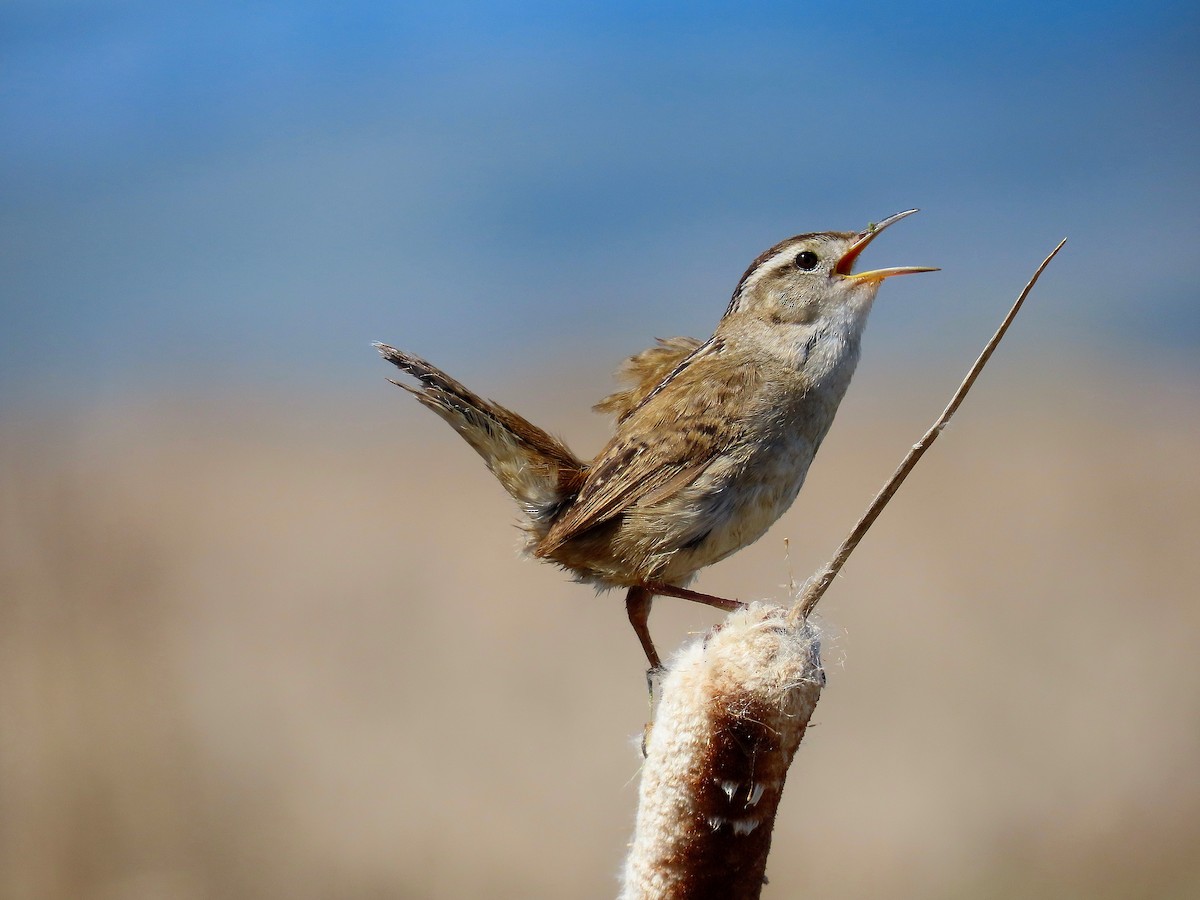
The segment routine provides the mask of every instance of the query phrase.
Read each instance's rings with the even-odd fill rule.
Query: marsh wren
[[[647,626],[654,595],[677,596],[732,611],[742,603],[685,589],[697,572],[757,540],[792,504],[848,386],[859,357],[861,335],[880,283],[895,275],[935,271],[926,267],[897,267],[854,273],[859,254],[888,226],[917,211],[908,209],[858,233],[820,232],[790,237],[761,254],[744,273],[710,339],[673,338],[629,359],[617,375],[630,385],[594,407],[616,417],[615,434],[591,463],[579,459],[563,442],[507,409],[481,397],[419,357],[378,343],[381,356],[418,380],[418,388],[397,383],[450,424],[480,456],[520,507],[528,550],[600,588],[625,587],[627,613],[652,668],[661,666]]]

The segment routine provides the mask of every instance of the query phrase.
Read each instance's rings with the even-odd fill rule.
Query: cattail
[[[714,632],[682,650],[665,675],[656,719],[647,741],[634,840],[626,863],[622,900],[694,898],[756,898],[760,895],[774,822],[786,775],[826,680],[820,662],[819,632],[808,622],[789,623],[784,609],[757,603],[732,615]]]

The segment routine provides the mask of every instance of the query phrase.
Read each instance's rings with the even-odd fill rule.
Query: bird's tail
[[[520,506],[527,520],[525,526],[534,540],[540,540],[564,506],[574,497],[583,481],[586,467],[563,442],[507,409],[475,394],[445,373],[421,358],[381,343],[375,345],[384,359],[419,380],[420,386],[416,388],[393,381],[442,418],[482,457],[489,469]]]

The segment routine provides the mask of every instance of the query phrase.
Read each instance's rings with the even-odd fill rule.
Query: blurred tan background
[[[611,897],[635,808],[639,734],[648,715],[640,654],[617,595],[602,596],[518,555],[508,498],[451,430],[386,383],[383,363],[355,401],[181,397],[130,403],[78,418],[7,420],[0,441],[0,896],[16,898],[387,897]],[[1188,897],[1200,890],[1200,659],[1199,655],[1200,422],[1195,383],[1075,365],[1049,373],[1017,350],[1002,352],[960,414],[888,509],[824,602],[828,687],[787,784],[769,868],[768,897]],[[957,368],[896,377],[892,362],[868,357],[796,507],[758,544],[701,576],[704,590],[778,601],[826,556],[958,381]],[[608,385],[549,382],[529,378],[490,391],[589,452],[599,447],[607,423],[580,413]],[[715,622],[712,611],[660,598],[651,625],[666,649]]]
[[[977,4],[868,0],[821,10],[785,0],[667,3],[416,0],[209,0],[9,0],[0,4],[0,900],[612,897],[633,818],[645,700],[643,661],[620,602],[519,557],[510,501],[460,439],[392,386],[369,341],[383,340],[424,356],[592,453],[608,430],[587,408],[610,390],[615,365],[659,336],[708,336],[745,266],[763,249],[796,232],[858,229],[904,208],[923,208],[871,247],[866,265],[941,265],[940,273],[885,284],[867,332],[862,367],[797,505],[764,540],[701,576],[702,591],[779,601],[827,556],[938,410],[1037,262],[1069,236],[977,390],[878,523],[823,603],[829,684],[784,795],[766,897],[1009,898],[1200,897],[1200,254],[1200,118],[1200,5],[1183,1]],[[664,650],[713,625],[712,611],[660,599],[650,625]]]

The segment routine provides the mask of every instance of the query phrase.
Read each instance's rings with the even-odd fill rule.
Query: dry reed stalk
[[[790,611],[758,603],[733,614],[704,639],[690,644],[672,661],[664,678],[657,718],[647,742],[634,838],[624,873],[622,900],[698,900],[702,898],[759,898],[772,832],[785,777],[825,683],[819,655],[819,634],[807,617],[892,496],[959,407],[1047,265],[1066,243],[1064,238],[1037,269],[935,423],[911,450],[828,563],[809,580]]]
[[[1037,268],[993,335],[973,364],[943,411],[919,441],[914,445],[888,481],[879,492],[828,563],[806,583],[790,614],[791,619],[807,618],[838,574],[853,551],[920,459],[950,421],[1009,328],[1030,292],[1045,269],[1066,243],[1065,237]]]

